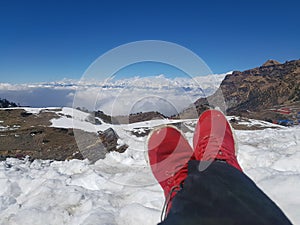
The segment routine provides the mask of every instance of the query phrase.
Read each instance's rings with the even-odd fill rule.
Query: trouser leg
[[[170,224],[175,225],[183,224],[187,225],[202,224],[273,224],[292,224],[274,202],[261,191],[249,177],[242,172],[222,161],[214,161],[208,168],[201,172],[198,171],[199,161],[189,161],[189,167],[188,176],[183,185],[183,187],[176,195],[172,202],[172,207],[166,219],[160,225],[166,225]]]

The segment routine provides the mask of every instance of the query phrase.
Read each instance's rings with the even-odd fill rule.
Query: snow
[[[242,118],[237,116],[227,116],[227,119],[230,120],[234,119],[240,125],[244,125],[248,127],[257,126],[255,127],[260,127],[279,128],[284,128],[283,126],[276,124],[264,121],[259,120],[251,119]]]
[[[29,105],[33,107],[62,106],[71,106],[76,102],[75,106],[84,107],[90,110],[100,110],[115,116],[145,111],[151,108],[155,107],[155,111],[159,111],[166,115],[173,115],[183,110],[199,98],[211,95],[219,86],[226,74],[213,74],[205,76],[195,77],[180,77],[168,78],[163,75],[157,75],[146,77],[141,74],[141,77],[130,77],[122,79],[116,79],[104,81],[88,80],[64,80],[57,82],[53,82],[30,84],[12,84],[0,83],[0,94],[2,98],[10,99],[10,101],[17,102],[23,105]],[[74,96],[76,100],[74,103]]]
[[[300,127],[298,127],[276,130],[278,129],[268,129],[257,131],[238,131],[238,137],[240,148],[238,158],[245,172],[275,201],[292,221],[295,225],[300,223],[300,216],[298,212],[300,205],[299,189],[300,187],[300,168],[299,164],[300,154]]]
[[[59,111],[54,112],[61,117],[57,119],[52,119],[50,122],[52,123],[51,127],[68,128],[75,128],[90,132],[96,132],[98,128],[98,130],[100,130],[107,129],[109,126],[105,124],[101,126],[97,126],[89,122],[89,120],[90,114],[79,110],[66,107],[64,107]]]
[[[129,147],[125,153],[110,152],[105,159],[98,160],[95,164],[90,164],[87,160],[53,161],[36,160],[32,162],[28,160],[8,159],[0,163],[0,224],[67,224],[136,225],[140,224],[149,225],[158,224],[164,200],[163,192],[153,176],[145,158],[145,142],[147,137],[136,137],[129,132],[135,129],[143,130],[150,129],[154,126],[171,122],[179,122],[174,120],[155,120],[126,125],[114,125],[113,128],[120,137],[119,144],[127,143]],[[238,159],[245,173],[252,178],[261,189],[275,201],[291,220],[295,224],[300,224],[299,210],[300,206],[300,168],[299,164],[300,156],[300,126],[287,128],[241,131],[236,131],[237,140],[239,145]],[[74,127],[88,131],[103,130],[110,126],[108,124],[94,125],[87,121],[90,114],[68,108],[63,108],[59,111],[55,111],[61,118],[51,120],[53,127]],[[193,129],[196,120],[183,120],[187,127]],[[192,131],[185,134],[189,141],[192,142]],[[255,125],[258,121],[252,121]]]
[[[21,127],[18,125],[13,125],[12,127],[8,126],[0,126],[0,131],[1,131],[16,130]]]
[[[60,107],[55,107],[39,108],[23,107],[18,107],[16,108],[10,108],[13,109],[22,109],[26,111],[27,113],[31,113],[36,115],[40,113],[43,110],[51,111],[55,111],[61,109]]]

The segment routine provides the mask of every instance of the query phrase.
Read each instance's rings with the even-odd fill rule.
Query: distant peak
[[[282,64],[275,60],[269,60],[265,62],[262,66],[270,66]]]

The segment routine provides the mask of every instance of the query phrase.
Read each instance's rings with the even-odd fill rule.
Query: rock
[[[125,144],[120,146],[118,143],[119,136],[117,134],[112,128],[109,128],[104,131],[99,131],[98,134],[94,133],[86,132],[79,130],[75,130],[77,144],[80,151],[84,158],[90,159],[88,160],[92,163],[93,163],[100,159],[104,159],[106,154],[112,151],[116,151],[122,153],[129,147]]]
[[[112,124],[126,124],[140,122],[152,120],[159,119],[161,119],[168,118],[162,114],[158,112],[151,111],[149,112],[144,112],[134,113],[129,115],[123,116],[119,116],[111,117],[112,121],[111,120]]]
[[[138,128],[134,128],[131,132],[131,134],[136,136],[137,137],[144,137],[148,135],[150,133],[151,129],[148,127],[140,127]]]
[[[269,60],[267,61],[261,66],[265,67],[277,65],[282,64],[275,60]]]
[[[125,145],[122,145],[119,147],[116,148],[118,149],[114,150],[120,153],[124,153],[127,149],[129,146],[127,144],[123,144]]]
[[[125,152],[125,151],[128,147],[128,145],[123,145],[119,146],[118,143],[119,136],[117,134],[112,128],[109,128],[102,132],[98,132],[99,136],[100,139],[103,144],[106,148],[107,152],[115,151],[120,152]]]
[[[238,115],[250,118],[259,119],[277,120],[279,117],[284,118],[290,116],[279,116],[278,113],[271,111],[279,107],[287,106],[296,110],[300,111],[300,60],[291,61],[281,64],[273,60],[268,60],[263,66],[241,72],[240,71],[236,71],[226,76],[217,92],[222,91],[227,107],[227,114],[232,115]],[[217,102],[218,95],[214,94],[206,99],[200,99],[195,102],[196,108],[201,110],[201,106],[204,106],[206,101],[211,102]]]

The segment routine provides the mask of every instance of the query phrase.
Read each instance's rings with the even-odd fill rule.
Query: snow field
[[[0,164],[0,172],[1,176],[0,183],[3,188],[0,193],[0,217],[1,224],[137,224],[143,220],[147,214],[148,224],[155,224],[159,215],[163,196],[159,187],[155,184],[155,180],[151,177],[149,168],[128,168],[128,165],[121,164],[111,156],[103,165],[100,159],[95,165],[91,165],[86,161],[73,160],[68,162],[54,162],[37,160],[32,163],[14,159],[10,159]],[[115,163],[114,169],[109,168]],[[132,223],[133,219],[137,223]]]
[[[140,127],[150,127],[171,121],[160,120],[127,125],[113,126],[123,142],[131,147],[124,153],[111,152],[103,159],[91,164],[87,161],[74,160],[61,162],[36,160],[32,163],[27,160],[8,159],[0,163],[0,224],[6,225],[13,224],[68,224],[135,225],[142,224],[149,225],[158,224],[164,200],[163,192],[153,176],[150,168],[145,161],[145,145],[146,137],[137,137],[131,134],[132,129]],[[300,126],[291,128],[257,130],[253,131],[236,131],[239,148],[238,159],[245,173],[252,178],[259,187],[278,204],[294,224],[300,224],[299,210],[300,206],[300,168],[299,164],[300,154]],[[67,108],[63,108],[62,112],[66,115],[53,121],[52,126],[65,127],[72,127],[74,122],[75,127],[86,130],[90,130],[92,126],[86,121],[87,114],[77,111],[75,115]],[[108,125],[103,123],[102,125],[93,126],[93,131],[105,129]],[[189,132],[185,134],[191,144],[193,134]],[[190,126],[196,121],[185,121]],[[70,121],[67,115],[73,116],[74,120]]]
[[[300,187],[300,168],[299,164],[300,156],[300,127],[287,128],[278,130],[274,129],[269,129],[257,131],[238,131],[238,140],[240,145],[238,159],[242,167],[247,175],[254,180],[257,185],[282,209],[294,224],[300,224],[300,217],[299,213],[300,203],[300,197],[299,193]]]

